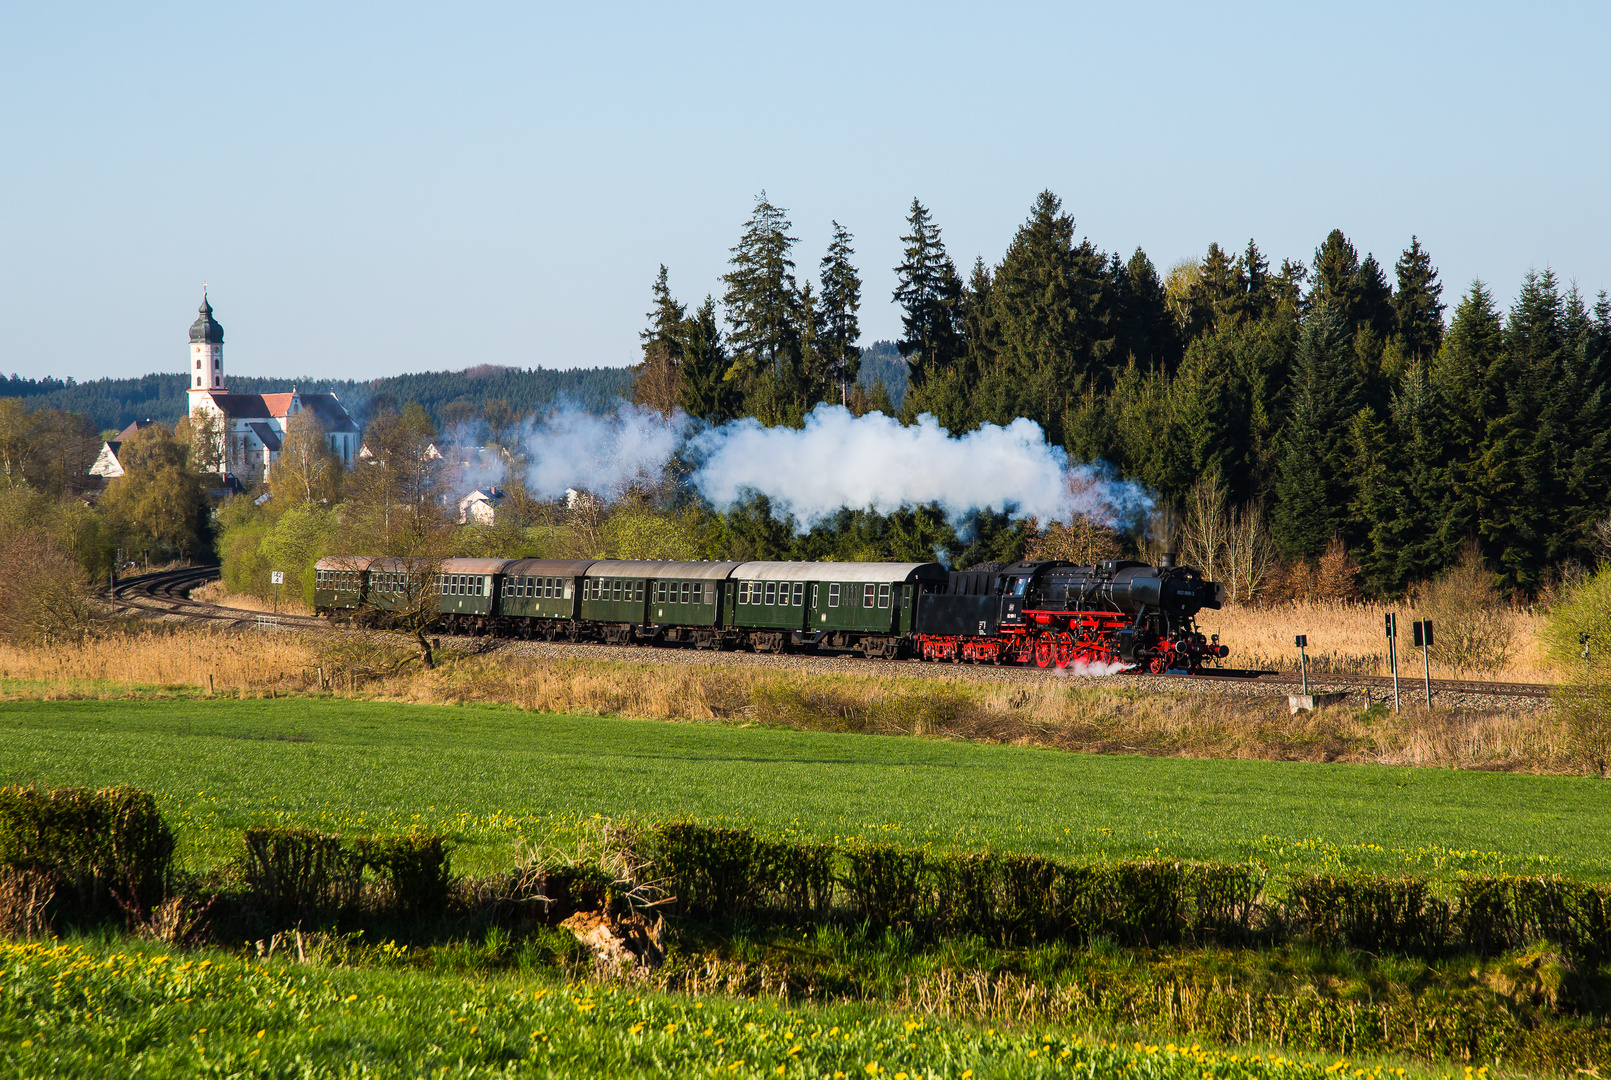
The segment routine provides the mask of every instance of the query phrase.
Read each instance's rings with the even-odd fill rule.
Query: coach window
[[[840,603],[841,585],[838,583],[829,583],[828,606],[831,608],[837,608]]]
[[[866,608],[873,608],[875,601],[875,585],[869,583],[864,586],[862,607]]]
[[[706,606],[715,604],[715,587],[712,582],[706,581],[703,586],[703,602]]]
[[[882,609],[886,609],[890,607],[891,599],[891,586],[887,584],[879,585],[878,596],[878,607]]]
[[[750,582],[742,580],[739,584],[737,596],[737,603],[741,605],[747,605],[749,602],[750,588]]]
[[[634,602],[642,602],[645,600],[646,582],[639,581],[634,584]]]
[[[798,582],[793,584],[793,606],[802,606],[804,599],[804,583]]]
[[[776,582],[767,582],[764,586],[764,603],[769,606],[776,604]]]

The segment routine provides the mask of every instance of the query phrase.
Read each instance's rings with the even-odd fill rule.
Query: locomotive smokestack
[[[1176,564],[1177,552],[1167,551],[1160,555],[1157,563],[1158,569],[1173,569]]]

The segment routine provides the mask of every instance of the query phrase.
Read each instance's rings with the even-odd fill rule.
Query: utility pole
[[[1396,653],[1396,612],[1387,612],[1385,616],[1385,626],[1389,649],[1389,660],[1393,679],[1394,697],[1394,712],[1400,712],[1400,695],[1398,663]]]

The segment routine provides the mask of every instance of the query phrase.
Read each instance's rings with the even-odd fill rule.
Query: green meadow
[[[130,784],[155,792],[180,838],[180,859],[199,870],[234,853],[242,829],[255,824],[295,824],[348,833],[389,832],[418,826],[452,836],[457,870],[475,872],[506,867],[520,844],[544,840],[582,816],[698,819],[824,839],[856,837],[940,848],[1016,850],[1076,861],[1146,857],[1261,862],[1273,869],[1363,870],[1449,876],[1461,871],[1558,874],[1611,879],[1611,785],[1588,779],[1346,765],[1084,755],[1035,748],[751,727],[534,713],[499,707],[451,707],[302,698],[285,700],[16,702],[0,705],[0,783],[99,786]]]

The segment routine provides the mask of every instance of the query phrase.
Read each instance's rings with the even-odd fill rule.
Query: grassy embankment
[[[300,635],[214,632],[183,627],[109,636],[86,647],[0,648],[0,698],[57,700],[190,697],[208,694],[246,698],[309,694],[324,686],[343,696],[429,703],[499,703],[536,711],[619,715],[661,720],[700,720],[1034,745],[1084,752],[1369,763],[1559,773],[1582,770],[1552,711],[1482,712],[1408,708],[1401,715],[1355,703],[1291,717],[1284,698],[1182,692],[1154,693],[1093,679],[1042,677],[1010,682],[974,678],[966,666],[868,663],[865,674],[823,675],[751,665],[702,662],[691,654],[642,649],[645,663],[512,657],[498,650],[480,656],[446,650],[436,671],[424,672],[385,640],[353,634]]]

